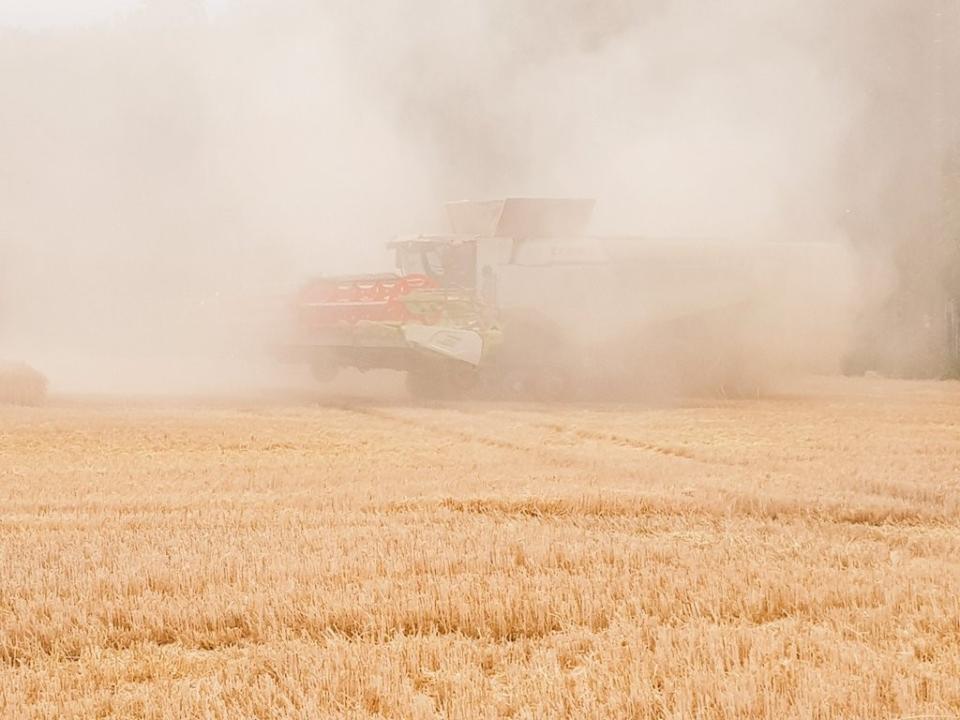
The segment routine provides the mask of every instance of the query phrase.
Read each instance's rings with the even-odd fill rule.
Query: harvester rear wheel
[[[499,387],[504,398],[508,400],[521,400],[529,396],[532,383],[532,379],[529,373],[521,368],[512,368],[504,371],[503,376],[500,378]]]
[[[570,390],[568,375],[561,367],[546,365],[532,365],[516,366],[503,369],[498,383],[500,391],[498,394],[508,400],[525,401],[556,402],[566,397]]]
[[[531,387],[533,398],[542,402],[556,402],[565,398],[570,389],[567,373],[560,367],[547,365],[538,368]]]

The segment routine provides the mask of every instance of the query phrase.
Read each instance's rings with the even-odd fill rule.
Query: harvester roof
[[[427,235],[422,234],[418,235],[399,236],[387,244],[387,247],[392,249],[412,245],[457,245],[477,240],[475,235],[453,235],[449,234],[435,235]]]
[[[577,236],[584,235],[591,218],[595,201],[590,199],[526,198],[508,198],[494,201],[467,201],[451,202],[446,204],[447,213],[454,233],[460,235],[521,238],[539,236]]]

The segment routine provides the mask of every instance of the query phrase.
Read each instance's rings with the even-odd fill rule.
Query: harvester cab
[[[396,240],[389,245],[396,250],[397,266],[403,275],[426,275],[441,287],[476,289],[481,287],[483,279],[490,277],[498,266],[514,263],[518,260],[517,250],[528,240],[549,238],[555,241],[568,238],[584,238],[594,206],[594,200],[572,199],[529,199],[511,198],[497,201],[463,201],[447,203],[446,208],[452,234],[428,236],[420,235]]]
[[[476,239],[451,236],[418,236],[413,238],[400,238],[389,245],[396,251],[396,265],[402,276],[425,276],[438,287],[468,290],[476,288],[477,243]]]

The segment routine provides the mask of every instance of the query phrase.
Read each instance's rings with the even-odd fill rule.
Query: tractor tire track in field
[[[646,442],[642,440],[612,433],[572,427],[565,427],[556,423],[538,423],[531,426],[552,431],[559,434],[571,434],[581,440],[593,441],[616,446],[640,450],[675,459],[684,459],[711,465],[721,465],[731,467],[743,467],[748,463],[741,461],[733,461],[716,458],[709,459],[704,458],[685,448],[667,447]]]
[[[342,411],[378,419],[428,432],[433,435],[444,437],[467,443],[474,443],[493,448],[527,455],[556,467],[568,467],[577,466],[593,470],[604,469],[631,477],[638,476],[635,469],[618,462],[614,463],[596,458],[587,459],[580,454],[566,452],[541,445],[529,445],[470,430],[452,428],[448,426],[394,413],[379,407],[351,405],[336,406]],[[523,429],[533,430],[550,430],[554,432],[571,433],[580,441],[596,442],[640,451],[673,461],[681,461],[711,466],[737,467],[737,463],[702,458],[680,449],[659,446],[636,439],[577,428],[565,428],[556,424],[522,422]]]
[[[574,436],[577,440],[597,442],[622,448],[634,449],[656,454],[673,459],[685,459],[708,465],[717,465],[731,467],[744,467],[750,464],[743,460],[732,460],[717,458],[708,458],[686,448],[665,446],[644,441],[640,439],[619,434],[566,425],[556,422],[525,422],[525,426],[532,429],[546,430],[557,435]],[[519,420],[516,413],[510,413],[506,415],[513,421]],[[457,407],[457,412],[464,412]]]
[[[543,447],[527,445],[471,431],[456,429],[430,422],[400,415],[378,408],[348,405],[338,407],[341,411],[376,419],[430,433],[430,434],[466,443],[476,443],[487,447],[529,455],[542,462],[568,467],[572,464],[582,464],[583,460],[573,455],[561,457],[559,452],[546,451]]]
[[[435,436],[525,455],[540,464],[562,470],[574,469],[591,475],[619,477],[639,483],[626,496],[609,498],[581,498],[572,504],[568,499],[538,498],[509,499],[484,497],[476,498],[452,498],[404,501],[377,506],[378,510],[397,512],[421,512],[427,509],[440,509],[475,514],[569,519],[573,515],[588,515],[608,518],[634,518],[650,515],[704,516],[717,519],[732,516],[746,517],[760,520],[845,521],[838,507],[809,507],[790,502],[758,502],[750,495],[699,484],[698,468],[709,472],[713,484],[719,479],[715,473],[744,472],[744,466],[679,455],[639,441],[620,443],[620,436],[590,431],[567,430],[584,441],[638,450],[646,457],[669,462],[681,462],[692,475],[684,474],[695,485],[649,495],[642,493],[660,477],[674,473],[668,466],[652,467],[648,464],[631,463],[627,457],[612,458],[602,453],[591,457],[546,446],[525,444],[469,430],[454,428],[424,419],[406,416],[380,407],[349,405],[335,406],[342,412]],[[521,422],[523,430],[555,429],[542,423]]]

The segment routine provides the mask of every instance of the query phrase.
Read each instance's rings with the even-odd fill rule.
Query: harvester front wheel
[[[326,357],[317,357],[310,364],[311,374],[315,381],[322,384],[328,383],[334,380],[339,373],[340,369],[339,365],[330,358]]]
[[[415,398],[427,400],[452,400],[461,399],[469,395],[477,384],[478,378],[476,369],[464,363],[451,361],[446,363],[427,365],[409,370],[407,374],[406,386],[409,393]]]

